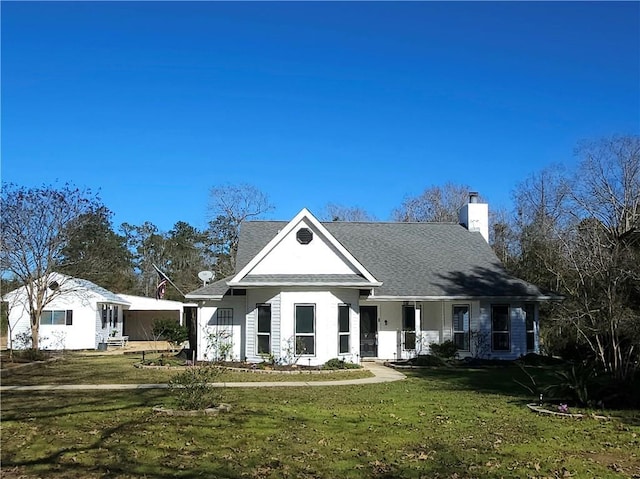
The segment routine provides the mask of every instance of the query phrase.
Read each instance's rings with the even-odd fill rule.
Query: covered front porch
[[[476,300],[388,301],[361,301],[360,306],[360,322],[359,335],[361,359],[373,358],[389,360],[409,359],[416,356],[430,353],[430,345],[437,344],[450,340],[456,344],[459,358],[470,357],[505,359],[514,359],[530,352],[539,352],[537,307],[535,303],[494,299]]]

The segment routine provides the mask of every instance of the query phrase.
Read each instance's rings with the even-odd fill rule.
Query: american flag
[[[160,270],[156,268],[159,276],[158,281],[156,292],[156,299],[163,299],[165,295],[168,279]]]

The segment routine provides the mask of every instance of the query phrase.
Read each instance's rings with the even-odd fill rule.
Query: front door
[[[360,358],[371,357],[377,357],[377,306],[360,306]]]

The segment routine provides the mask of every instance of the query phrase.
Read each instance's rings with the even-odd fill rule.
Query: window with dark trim
[[[416,344],[416,334],[415,307],[412,305],[403,305],[403,330],[404,346],[403,346],[405,350],[415,350]]]
[[[257,311],[258,318],[257,325],[257,354],[271,354],[271,304],[257,304]]]
[[[525,321],[526,337],[526,345],[527,351],[535,351],[535,304],[529,303],[524,306]]]
[[[233,322],[233,308],[218,308],[216,312],[216,326],[232,326]]]
[[[339,343],[338,354],[348,354],[350,351],[350,305],[346,304],[340,304],[338,307],[338,337]]]
[[[508,305],[492,305],[491,309],[492,327],[492,351],[510,351],[510,309]]]
[[[453,340],[458,350],[465,351],[469,351],[470,349],[469,339],[470,319],[470,309],[469,305],[454,305],[453,308],[452,318],[453,328]]]
[[[296,355],[315,355],[315,305],[295,305],[295,347]]]
[[[69,326],[73,324],[72,318],[73,314],[73,310],[46,310],[42,312],[40,318],[40,325],[65,325]]]

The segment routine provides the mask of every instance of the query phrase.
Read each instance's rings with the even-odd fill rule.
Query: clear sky
[[[328,202],[361,207],[385,221],[406,195],[418,195],[425,187],[450,182],[469,185],[486,197],[491,207],[510,207],[513,187],[528,175],[552,163],[575,164],[573,151],[578,141],[617,134],[640,134],[640,2],[629,2],[111,2],[1,2],[2,77],[2,180],[28,186],[68,182],[98,190],[104,203],[115,213],[114,224],[150,221],[166,232],[179,220],[204,228],[210,187],[226,183],[250,183],[266,193],[276,208],[268,218],[289,220],[304,206],[319,215]]]

